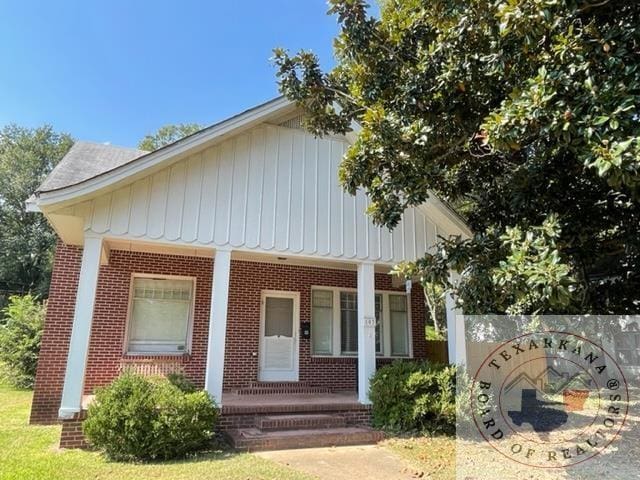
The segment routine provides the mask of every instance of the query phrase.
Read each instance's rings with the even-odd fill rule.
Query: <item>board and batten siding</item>
[[[434,242],[439,231],[422,208],[411,208],[406,211],[401,222],[393,231],[375,226],[365,213],[368,203],[368,197],[360,190],[355,197],[345,193],[339,184],[337,170],[349,143],[337,137],[315,138],[302,130],[264,124],[191,156],[127,186],[74,206],[64,212],[85,218],[85,231],[112,237],[216,247],[229,246],[233,248],[263,252],[289,253],[346,260],[352,259],[391,263],[419,258]]]

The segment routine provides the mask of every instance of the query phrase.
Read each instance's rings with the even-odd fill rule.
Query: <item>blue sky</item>
[[[332,64],[332,40],[338,30],[335,18],[326,15],[327,6],[324,0],[164,1],[105,0],[100,1],[30,1],[0,0],[0,126],[12,122],[32,128],[46,123],[79,139],[134,147],[144,135],[167,123],[194,122],[210,124],[278,95],[273,66],[269,62],[273,47],[282,46],[290,49],[309,48],[318,54],[326,67]]]

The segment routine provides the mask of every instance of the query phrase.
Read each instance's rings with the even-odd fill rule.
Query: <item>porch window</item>
[[[375,294],[375,322],[376,320],[375,328],[375,332],[376,354],[382,354],[383,350],[382,330],[383,326],[382,321],[382,317],[383,313],[382,308],[382,294]]]
[[[358,353],[358,342],[357,291],[328,287],[317,287],[312,289],[311,308],[312,312],[311,325],[311,346],[313,355],[335,355],[352,356]],[[407,300],[405,295],[388,292],[375,292],[375,342],[376,354],[382,356],[410,356],[409,317]]]
[[[341,313],[341,352],[344,354],[353,354],[357,353],[358,347],[357,310],[357,294],[354,292],[340,292]]]
[[[188,340],[192,314],[194,283],[193,279],[188,279],[171,277],[159,278],[151,278],[134,276],[132,280],[133,284],[128,331],[127,353],[160,353],[164,354],[173,353],[181,353],[188,350]]]
[[[401,356],[405,356],[409,354],[408,343],[407,298],[405,295],[389,295],[390,309],[391,349],[391,355]]]
[[[329,290],[312,290],[312,322],[311,326],[312,334],[312,349],[314,354],[330,355],[333,351],[332,345],[333,331],[332,325],[333,321],[333,292]]]

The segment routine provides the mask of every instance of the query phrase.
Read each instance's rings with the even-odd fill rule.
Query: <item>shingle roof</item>
[[[77,184],[118,167],[148,153],[147,151],[91,142],[77,141],[39,187],[37,191],[42,192],[55,190]]]

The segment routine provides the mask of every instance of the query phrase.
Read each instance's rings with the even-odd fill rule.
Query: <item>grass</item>
[[[32,392],[18,390],[0,383],[0,480],[59,479],[128,479],[202,479],[231,480],[306,479],[311,478],[302,473],[250,454],[241,454],[229,452],[215,452],[203,454],[189,460],[148,464],[109,462],[97,452],[74,450],[61,450],[57,448],[60,432],[60,426],[29,426],[28,421]]]
[[[58,448],[60,426],[29,426],[28,421],[32,395],[32,391],[18,390],[0,382],[0,480],[61,479],[124,479],[130,480],[143,479],[183,479],[250,480],[289,479],[302,480],[314,478],[283,465],[249,454],[222,451],[207,453],[182,461],[150,463],[122,463],[109,461],[97,452],[78,450],[62,450]],[[441,436],[416,438],[392,438],[381,444],[406,459],[413,467],[415,476],[438,480],[455,478],[455,438]]]
[[[414,477],[425,478],[432,480],[448,480],[456,478],[455,465],[455,437],[447,436],[436,436],[432,437],[392,438],[385,441],[383,445],[407,460],[415,470]]]

